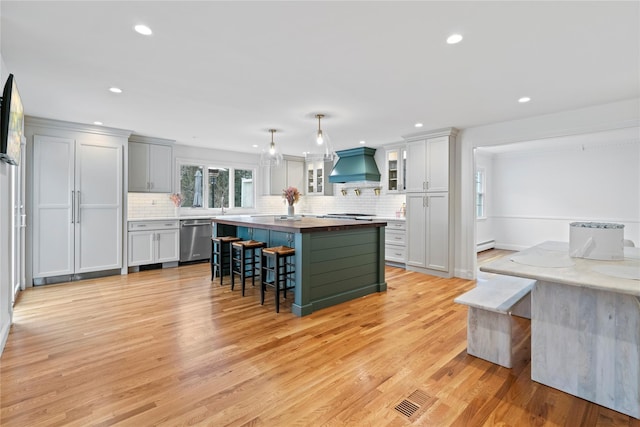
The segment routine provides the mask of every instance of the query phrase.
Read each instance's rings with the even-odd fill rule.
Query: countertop
[[[334,231],[358,228],[385,227],[387,225],[386,221],[375,220],[371,221],[347,220],[325,218],[305,217],[296,217],[296,219],[278,219],[281,217],[267,216],[236,216],[227,215],[214,218],[213,221],[217,223],[245,227],[252,227],[292,233],[307,233],[323,231]]]
[[[128,218],[127,222],[142,221],[153,221],[180,220],[203,219],[207,219],[231,217],[235,218],[240,217],[244,218],[255,217],[279,217],[282,215],[274,214],[258,214],[236,215],[227,214],[219,215],[211,214],[213,215],[188,215],[182,216],[160,217],[134,218]],[[400,218],[383,216],[374,216],[374,221],[406,221],[405,217]],[[312,218],[324,216],[326,214],[318,214],[302,213],[301,216],[307,218]]]
[[[567,242],[553,242],[549,241],[527,249],[511,256],[505,257],[480,267],[481,271],[527,278],[626,294],[640,297],[640,281],[630,278],[616,277],[618,273],[622,275],[637,275],[640,271],[640,256],[636,248],[625,248],[625,259],[620,261],[603,261],[569,257],[569,246]]]

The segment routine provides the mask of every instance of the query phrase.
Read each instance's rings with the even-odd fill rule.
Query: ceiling
[[[373,147],[401,140],[401,135],[416,132],[415,122],[423,123],[422,130],[450,127],[464,128],[640,97],[640,2],[628,2],[397,2],[290,2],[122,1],[112,2],[6,1],[0,2],[1,28],[1,55],[8,70],[15,74],[27,115],[91,124],[99,120],[106,126],[132,130],[138,134],[173,139],[180,144],[258,153],[268,145],[270,128],[276,128],[275,142],[286,154],[301,155],[317,127],[316,112],[328,115],[321,123],[336,149],[354,148],[362,141]],[[140,22],[154,30],[152,36],[142,36],[132,30]],[[445,39],[454,32],[465,36],[461,43],[449,46]],[[524,95],[533,99],[524,105],[516,101]],[[108,91],[113,85],[124,90],[119,95]]]

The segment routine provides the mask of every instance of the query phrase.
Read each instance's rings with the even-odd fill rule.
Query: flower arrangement
[[[299,201],[300,195],[300,193],[297,188],[291,186],[283,190],[283,194],[282,195],[284,199],[285,199],[289,206],[292,206]]]
[[[176,194],[171,194],[169,197],[172,201],[174,203],[175,207],[180,207],[183,199],[180,193],[174,193]]]

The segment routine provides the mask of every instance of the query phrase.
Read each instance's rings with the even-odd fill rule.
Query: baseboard
[[[495,240],[490,240],[488,241],[482,242],[477,244],[476,247],[476,253],[481,252],[490,249],[495,248],[496,244],[495,245]]]
[[[3,326],[1,331],[0,340],[0,355],[2,354],[3,350],[8,339],[8,337],[11,325],[11,321],[4,325]]]
[[[474,280],[476,278],[475,277],[472,271],[460,269],[455,269],[454,272],[454,277],[459,278],[470,280]]]

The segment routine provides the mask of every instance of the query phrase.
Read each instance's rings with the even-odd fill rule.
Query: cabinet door
[[[128,266],[134,266],[154,263],[155,232],[151,231],[146,231],[142,232],[128,232]]]
[[[73,221],[74,193],[74,185],[75,141],[71,139],[35,135],[33,149],[33,234],[32,238],[33,258],[32,274],[34,278],[73,274],[74,270],[74,226]]]
[[[149,191],[149,144],[133,142],[128,142],[128,188],[130,192],[145,192]]]
[[[95,141],[89,135],[86,140],[76,143],[76,193],[75,268],[76,273],[114,269],[120,269],[122,265],[122,209],[123,145]]]
[[[406,181],[406,192],[424,192],[426,189],[426,150],[425,141],[421,140],[408,143],[407,146]]]
[[[426,195],[423,193],[409,193],[406,198],[407,208],[406,212],[407,224],[407,265],[419,267],[425,267],[426,253],[425,231],[426,223]]]
[[[289,186],[294,186],[302,191],[304,187],[304,162],[300,161],[288,160],[287,163],[287,183],[285,188]],[[282,191],[277,194],[280,195]]]
[[[169,193],[172,192],[172,147],[167,145],[149,144],[149,179],[150,185],[149,192]]]
[[[270,195],[281,195],[283,190],[287,187],[287,165],[288,161],[282,161],[279,165],[275,166],[276,165],[270,166]]]
[[[426,190],[430,192],[435,192],[448,191],[449,179],[449,136],[445,136],[427,140],[426,148],[427,150],[426,157],[427,161],[426,166]]]
[[[163,230],[155,232],[156,238],[156,242],[155,247],[156,251],[155,258],[155,262],[164,262],[179,261],[179,230],[173,229],[171,230]]]
[[[315,167],[314,163],[311,162],[306,164],[306,194],[309,195],[315,194],[316,190],[315,175]]]
[[[444,271],[448,271],[449,267],[449,202],[448,193],[429,193],[426,197],[427,218],[426,225],[426,267],[432,269]]]
[[[398,192],[400,189],[400,164],[399,149],[393,149],[391,150],[387,150],[386,155],[386,174],[387,188],[388,192]]]

